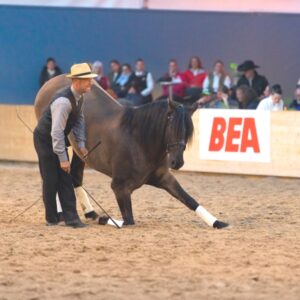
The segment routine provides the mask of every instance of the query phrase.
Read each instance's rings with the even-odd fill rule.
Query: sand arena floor
[[[224,230],[214,230],[209,228],[193,213],[165,192],[146,186],[133,193],[133,206],[136,225],[119,230],[112,227],[93,224],[84,229],[73,229],[60,226],[48,228],[44,224],[42,201],[11,223],[10,219],[38,199],[41,193],[39,172],[36,166],[1,164],[0,169],[0,299],[91,299],[268,299],[300,299],[300,218],[299,179],[287,179],[267,177],[227,176],[189,173],[177,173],[176,176],[188,192],[219,218],[230,223],[232,228]],[[85,186],[113,216],[120,217],[110,186],[110,179],[101,174],[88,170],[85,177]]]

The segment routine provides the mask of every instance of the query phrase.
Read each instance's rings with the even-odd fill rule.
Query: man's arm
[[[154,84],[153,78],[150,72],[147,75],[147,85],[146,90],[145,88],[142,92],[141,90],[141,95],[143,96],[147,96],[151,94],[152,90],[153,90]]]
[[[68,161],[68,157],[66,151],[65,139],[64,132],[66,125],[67,120],[70,113],[72,109],[70,101],[66,98],[60,97],[53,102],[50,107],[52,116],[52,123],[51,134],[53,146],[53,150],[55,154],[57,154],[60,162]]]
[[[81,110],[80,114],[74,125],[72,130],[79,148],[81,148],[79,149],[85,148],[86,135],[85,132],[85,125],[83,111]]]

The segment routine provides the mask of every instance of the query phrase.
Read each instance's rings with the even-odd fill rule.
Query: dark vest
[[[208,88],[210,93],[213,94],[215,93],[213,87],[213,83],[214,75],[215,74],[211,73],[209,75],[209,88]],[[222,74],[219,81],[219,85],[218,89],[222,89],[224,85],[225,78],[226,77]]]
[[[142,76],[138,76],[134,73],[133,79],[134,85],[134,87],[137,91],[139,93],[145,89],[147,88],[147,78],[148,72],[144,72]]]
[[[66,98],[70,101],[72,108],[67,120],[66,125],[64,132],[65,138],[67,141],[67,137],[72,129],[77,119],[81,112],[82,105],[82,101],[79,101],[78,105],[76,105],[76,101],[74,96],[69,86],[60,90],[54,95],[52,99],[39,121],[36,128],[36,131],[45,138],[52,142],[51,133],[52,121],[52,117],[50,105],[59,98],[61,97],[65,97]]]

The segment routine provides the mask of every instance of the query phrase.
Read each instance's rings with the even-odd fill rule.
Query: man
[[[295,96],[294,100],[290,103],[289,108],[291,108],[291,109],[299,111],[300,109],[300,85],[297,85],[297,87],[294,94]]]
[[[238,71],[243,73],[243,74],[237,83],[237,87],[244,85],[246,85],[250,87],[255,91],[258,98],[260,100],[264,98],[264,92],[266,88],[268,85],[268,80],[263,76],[258,74],[255,69],[260,68],[251,60],[246,60],[246,61],[239,65],[238,67]]]
[[[169,61],[168,72],[163,75],[158,81],[159,82],[170,82],[173,84],[172,87],[173,99],[178,102],[182,102],[185,100],[183,99],[185,92],[186,84],[185,79],[183,73],[180,72],[179,69],[177,62],[174,58]],[[169,97],[169,87],[163,84],[162,89],[162,95],[157,99],[164,99]]]
[[[61,204],[66,225],[74,228],[85,227],[86,225],[82,223],[77,213],[76,206],[76,200],[70,172],[70,164],[67,153],[65,140],[72,130],[79,148],[83,155],[88,154],[85,145],[85,136],[84,119],[82,110],[83,94],[91,90],[91,80],[97,76],[97,74],[93,74],[87,62],[80,64],[76,64],[71,67],[71,73],[66,76],[72,79],[71,86],[58,91],[44,112],[37,125],[34,131],[34,143],[36,151],[38,155],[40,172],[43,182],[43,197],[46,215],[46,225],[50,226],[57,225],[59,221],[56,202],[56,193],[58,193]]]
[[[54,58],[49,57],[47,60],[46,64],[43,68],[40,75],[40,87],[42,87],[44,83],[58,75],[62,74],[61,70],[56,64],[56,62]]]
[[[271,95],[260,102],[257,108],[257,110],[274,111],[282,111],[284,107],[284,103],[282,99],[282,90],[280,85],[278,84],[276,84],[271,87]]]
[[[145,70],[145,64],[143,59],[140,58],[136,60],[135,71],[133,75],[132,82],[130,89],[128,90],[128,94],[126,98],[134,103],[134,105],[140,105],[148,103],[152,101],[152,91],[154,87],[154,82],[151,73]]]

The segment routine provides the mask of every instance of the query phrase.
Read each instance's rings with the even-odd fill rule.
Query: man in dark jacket
[[[56,76],[57,76],[63,73],[62,72],[60,68],[56,65],[55,59],[50,57],[50,58],[47,59],[47,63],[46,64],[43,68],[40,75],[40,87],[42,87],[44,83]]]
[[[247,60],[238,66],[238,71],[243,73],[243,74],[237,83],[237,87],[244,85],[248,86],[254,90],[258,99],[260,100],[265,97],[264,96],[264,92],[266,88],[268,85],[268,81],[265,76],[259,75],[256,71],[256,69],[260,67],[254,64],[254,62],[250,60]]]
[[[46,221],[48,226],[57,225],[59,221],[56,202],[56,194],[58,193],[66,225],[76,228],[86,226],[80,220],[76,208],[76,201],[72,179],[70,175],[70,164],[66,147],[66,138],[72,130],[79,148],[83,155],[88,154],[85,145],[85,135],[84,118],[82,110],[83,94],[91,90],[91,80],[97,76],[97,74],[92,74],[89,65],[85,63],[73,65],[71,68],[71,72],[67,77],[72,78],[72,85],[62,89],[57,92],[48,106],[45,110],[34,131],[34,143],[36,151],[38,155],[40,171],[43,183],[43,197],[46,214]]]

